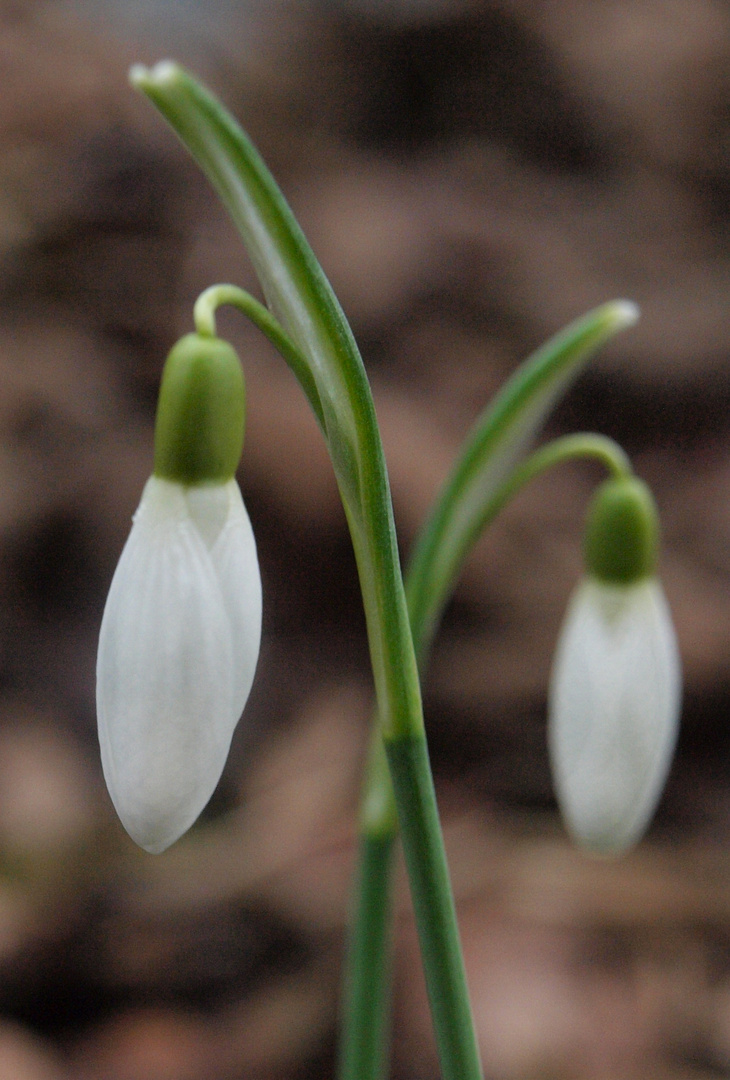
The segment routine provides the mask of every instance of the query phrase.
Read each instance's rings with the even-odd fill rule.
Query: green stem
[[[530,481],[549,469],[572,460],[590,458],[597,460],[614,476],[630,475],[632,471],[629,459],[620,446],[608,437],[592,433],[578,433],[557,438],[534,452],[491,492],[490,497],[471,507],[469,516],[464,515],[458,540],[448,553],[431,546],[425,549],[433,553],[438,550],[439,558],[424,559],[418,544],[406,578],[406,584],[414,646],[421,670],[428,654],[440,619],[463,563],[476,542],[500,510]]]
[[[588,313],[559,332],[523,363],[477,420],[418,540],[405,582],[413,642],[420,670],[425,671],[435,630],[460,568],[477,536],[520,485],[552,462],[583,454],[600,458],[613,473],[628,466],[621,449],[599,437],[573,437],[543,449],[516,474],[512,472],[559,398],[564,394],[596,350],[616,333],[633,325],[639,310],[629,301],[612,301]],[[387,1028],[381,1025],[382,1001],[390,998],[390,985],[383,984],[378,995],[366,973],[389,971],[389,964],[378,952],[390,938],[372,919],[369,882],[360,867],[356,886],[363,894],[355,899],[346,966],[347,1003],[341,1029],[341,1060],[359,1080],[380,1080],[386,1073],[387,1045],[359,1040],[357,1032],[369,1026],[387,1039]],[[361,849],[366,850],[372,833],[380,844],[387,834],[394,844],[397,829],[392,784],[381,755],[372,754],[365,778],[361,819]],[[358,998],[357,987],[365,988]]]
[[[344,1012],[347,1037],[341,1045],[340,1070],[341,1080],[378,1080],[386,1075],[390,1025],[392,866],[397,827],[396,810],[407,815],[402,825],[405,851],[416,881],[414,903],[418,923],[426,927],[426,942],[422,944],[424,967],[431,994],[434,1026],[445,1078],[482,1077],[462,960],[454,905],[424,733],[416,731],[405,738],[396,735],[386,743],[395,756],[386,761],[381,733],[376,729],[368,771],[371,787],[363,802],[356,910],[346,969]],[[204,291],[195,304],[194,319],[198,334],[216,336],[215,310],[225,303],[236,307],[249,317],[278,348],[301,383],[311,385],[310,404],[320,403],[315,384],[310,380],[307,360],[267,309],[246,292],[233,285],[215,285]],[[389,776],[389,760],[401,789],[401,807]]]
[[[345,976],[346,991],[340,1050],[340,1080],[380,1080],[387,1075],[389,1029],[383,1014],[390,997],[390,867],[398,826],[393,789],[377,725],[367,767],[361,804],[359,858]],[[482,506],[468,529],[469,543],[461,547],[461,559],[454,568],[454,577],[473,544],[500,511],[522,487],[552,467],[580,458],[595,459],[614,477],[632,474],[629,459],[619,445],[603,435],[582,433],[560,437],[538,449],[514,471]],[[433,632],[442,611],[436,592],[429,594],[436,611],[425,604],[417,606],[411,617],[411,628],[422,675],[428,664]],[[441,918],[438,896],[431,896],[427,882],[418,892],[424,907],[422,919]],[[403,745],[388,754],[392,770],[401,772],[402,756],[422,753],[421,747]],[[454,1023],[448,994],[439,1007],[439,1022],[447,1033]],[[406,773],[405,797],[411,801],[418,797],[418,789],[412,787],[412,773]],[[418,832],[411,840],[416,847],[427,841]],[[421,582],[429,581],[427,565],[421,568]],[[435,964],[443,962],[437,954],[432,959]],[[428,811],[420,810],[417,821]],[[406,574],[406,588],[412,579]]]
[[[498,513],[525,485],[553,467],[580,459],[592,459],[603,465],[610,475],[615,478],[629,477],[634,474],[629,457],[612,438],[595,433],[575,433],[557,438],[534,451],[497,490],[490,501],[472,521],[466,535],[468,539],[464,547],[464,556]]]
[[[225,305],[234,306],[249,318],[264,334],[284,358],[302,387],[321,427],[324,431],[324,417],[318,391],[305,357],[267,308],[246,291],[232,284],[218,284],[210,287],[200,294],[194,306],[193,318],[198,334],[209,337],[216,337],[216,308]]]
[[[386,755],[376,716],[373,724],[369,757],[365,772],[366,784],[361,801],[356,879],[353,885],[351,917],[348,924],[348,942],[345,961],[338,1076],[339,1080],[384,1080],[388,1073],[389,1059],[392,950],[392,866],[398,830],[397,813]]]
[[[438,980],[430,980],[430,1005],[436,1038],[440,1050],[444,1080],[453,1080],[480,1075],[481,1069],[476,1041],[466,1042],[458,1037],[460,1030],[472,1024],[470,1002],[461,964],[455,961],[461,957],[453,895],[443,848],[425,735],[415,735],[404,739],[386,740],[386,751],[397,805],[403,846],[410,869],[413,905],[420,936],[423,963],[427,978],[436,970],[439,974]],[[448,1061],[448,1073],[443,1064]]]
[[[378,836],[365,833],[361,836],[358,849],[358,877],[356,884],[357,911],[353,912],[348,954],[345,965],[347,975],[342,1003],[344,1023],[349,1037],[340,1043],[339,1080],[380,1080],[387,1076],[391,1018],[392,917],[393,865],[396,836],[395,832]],[[363,955],[368,957],[366,964],[360,960]]]
[[[617,332],[634,324],[639,314],[635,304],[624,301],[611,301],[581,317],[555,335],[522,364],[478,418],[421,534],[411,559],[406,581],[409,616],[415,652],[421,673],[425,670],[433,636],[461,565],[477,535],[507,499],[512,473],[560,396],[564,394],[596,350]],[[356,1041],[358,1025],[367,1025],[371,1008],[373,1029],[378,1028],[378,1001],[369,983],[368,993],[359,1000],[350,993],[342,1027],[342,1061],[356,1060],[359,1080],[381,1080],[387,1055],[386,1047]],[[378,755],[372,755],[366,775],[361,820],[361,844],[366,845],[370,830],[381,839],[388,829],[395,839],[394,796],[389,775]],[[366,985],[355,972],[372,964],[379,970],[388,971],[388,964],[374,959],[388,937],[369,917],[369,902],[356,900],[352,940],[359,944],[348,949],[347,986]],[[357,886],[367,892],[369,887],[360,871]],[[389,987],[381,987],[382,998],[389,997]],[[359,926],[363,919],[372,937]],[[542,459],[538,456],[528,470]],[[582,448],[589,452],[585,439]],[[622,453],[617,449],[616,462]]]
[[[351,534],[360,577],[381,728],[390,743],[420,737],[424,730],[419,680],[400,568],[387,471],[368,380],[349,326],[327,280],[273,178],[245,134],[215,98],[175,64],[164,63],[149,71],[138,67],[132,70],[132,81],[153,101],[211,180],[240,231],[260,279],[266,299],[306,361],[321,402],[323,425]],[[451,993],[454,980],[461,983],[460,999],[466,997],[465,976],[451,902],[442,906],[451,919],[451,925],[420,919],[418,927],[422,950],[426,956],[449,954],[448,973],[440,964],[426,963],[426,980],[432,1003]],[[439,1024],[439,1053],[444,1080],[482,1080],[471,1014],[457,1010],[458,1028],[445,1036]],[[429,853],[440,850],[443,861],[443,845],[435,802],[421,827],[432,837],[425,856],[431,865],[417,866],[421,851],[405,844],[407,870],[414,888],[422,888],[423,880],[433,880],[433,890],[446,890],[450,900],[450,885]],[[399,799],[398,817],[413,811],[407,800]],[[443,947],[428,940],[434,937],[444,939]]]
[[[429,644],[460,568],[478,533],[484,526],[482,516],[487,515],[496,491],[507,481],[557,401],[563,395],[596,350],[618,332],[634,324],[638,315],[636,306],[626,301],[612,301],[580,318],[553,337],[518,369],[479,417],[418,538],[409,563],[407,597],[411,626],[417,628],[415,646],[417,658]]]
[[[371,785],[369,797],[362,800],[358,857],[358,870],[353,892],[353,908],[350,919],[342,1007],[338,1071],[339,1080],[383,1080],[387,1076],[389,1063],[392,944],[393,863],[397,834],[396,809],[382,739],[376,725],[373,732],[367,775],[380,777],[378,783]]]

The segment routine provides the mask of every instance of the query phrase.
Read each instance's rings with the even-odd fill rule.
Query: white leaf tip
[[[635,302],[624,299],[611,302],[608,306],[613,324],[617,330],[629,328],[637,323],[640,317],[640,308]]]
[[[153,86],[159,87],[171,85],[178,77],[181,70],[178,64],[170,60],[161,60],[154,67],[149,68],[142,64],[138,63],[131,66],[129,72],[129,81],[135,88],[143,90]]]

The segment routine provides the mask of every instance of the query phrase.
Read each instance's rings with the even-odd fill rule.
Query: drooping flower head
[[[589,510],[584,543],[586,574],[572,596],[556,652],[550,684],[548,731],[551,764],[557,796],[566,826],[577,843],[598,854],[618,854],[636,843],[646,829],[660,797],[670,766],[676,740],[681,701],[681,680],[679,656],[668,607],[656,573],[658,542],[658,520],[651,492],[640,480],[626,477],[606,481],[597,492]]]
[[[198,817],[217,785],[226,760],[233,732],[249,695],[259,651],[261,624],[261,587],[255,543],[249,519],[234,476],[244,443],[245,392],[241,365],[232,347],[219,339],[191,334],[176,343],[165,364],[156,419],[154,473],[147,483],[112,582],[101,627],[97,665],[97,714],[103,770],[112,800],[129,835],[146,850],[159,853],[181,836]]]

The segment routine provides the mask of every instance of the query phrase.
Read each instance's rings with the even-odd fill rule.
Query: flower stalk
[[[481,1068],[467,991],[454,907],[426,749],[419,680],[399,562],[387,472],[369,384],[352,333],[333,292],[273,178],[239,126],[212,96],[177,66],[166,61],[150,71],[137,67],[131,71],[132,82],[152,100],[212,181],[240,231],[262,285],[269,308],[306,361],[321,404],[322,424],[349,526],[361,584],[382,735],[397,767],[395,797],[402,826],[406,864],[417,909],[417,922],[443,1080],[481,1080]],[[439,910],[438,922],[428,914],[435,899]],[[419,820],[405,823],[407,814]]]
[[[405,581],[412,635],[422,678],[427,670],[434,633],[464,560],[476,541],[497,514],[524,485],[554,466],[580,458],[596,459],[615,477],[630,474],[630,463],[619,445],[602,435],[578,434],[556,439],[519,464],[519,454],[526,451],[550,411],[601,344],[633,323],[637,314],[634,306],[622,301],[604,305],[570,325],[526,361],[477,420],[418,537]],[[387,1073],[389,1027],[383,1020],[384,1003],[390,1000],[390,960],[389,905],[372,903],[372,894],[390,895],[392,856],[398,830],[391,779],[382,752],[377,752],[377,716],[374,721],[376,741],[367,763],[361,806],[357,869],[346,961],[345,992],[340,1044],[340,1080],[381,1080]],[[452,551],[446,544],[452,537]]]

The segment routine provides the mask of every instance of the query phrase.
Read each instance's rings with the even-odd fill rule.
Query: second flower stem
[[[411,886],[417,919],[455,927],[451,890],[437,885],[447,871],[438,849],[431,849],[431,833],[425,825],[434,802],[424,738],[386,742],[390,774],[385,766],[383,746],[376,728],[365,776],[360,821],[359,859],[346,967],[346,988],[342,1026],[339,1080],[381,1080],[388,1075],[388,1009],[391,998],[390,976],[392,863],[397,831],[393,785],[400,805],[406,805],[413,811],[406,814],[407,830],[402,828],[406,858],[414,865]],[[631,465],[624,451],[611,439],[594,433],[579,433],[558,438],[539,448],[513,471],[474,518],[467,543],[455,558],[453,581],[469,550],[497,514],[523,486],[552,467],[578,458],[597,460],[613,477],[631,474]],[[439,994],[432,1002],[434,1025],[443,1042],[449,1042],[450,1033],[463,1027],[469,1003],[461,998],[459,988],[464,985],[448,958],[454,953],[444,937],[432,933],[428,948],[423,948],[424,968],[439,968]],[[430,584],[429,564],[420,564],[417,582],[429,599],[411,606],[411,631],[421,674],[427,667],[434,629],[451,589],[440,592]],[[451,1051],[455,1064],[468,1047],[454,1045]],[[406,588],[414,583],[411,574],[406,574]],[[466,1067],[475,1067],[475,1059],[469,1056]],[[432,867],[428,876],[422,872],[426,864]]]
[[[338,1080],[385,1080],[389,1071],[392,947],[393,864],[398,833],[397,815],[389,769],[376,715],[373,719],[370,750],[360,808],[356,879],[353,887],[344,974],[344,989],[340,1027]]]
[[[401,835],[416,919],[421,935],[421,951],[436,1038],[440,1049],[443,1080],[455,1080],[482,1075],[457,928],[455,905],[443,846],[425,735],[386,740],[386,750],[399,816]],[[464,1039],[459,1036],[466,1030],[472,1031],[472,1039]]]

